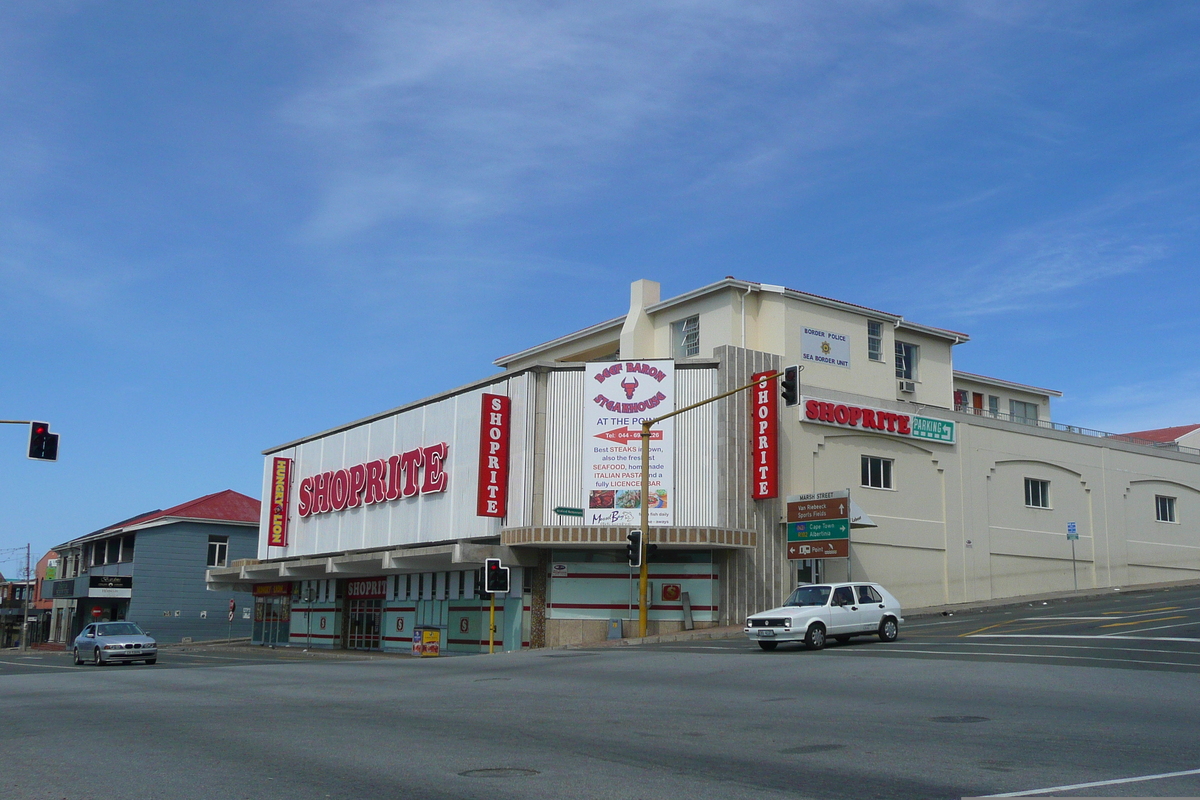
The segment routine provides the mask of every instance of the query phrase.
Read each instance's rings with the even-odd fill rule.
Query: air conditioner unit
[[[899,391],[906,393],[915,393],[915,382],[908,380],[901,380],[898,382],[899,386]]]

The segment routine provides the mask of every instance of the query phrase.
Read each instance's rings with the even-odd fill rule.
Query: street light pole
[[[763,376],[748,384],[652,419],[641,422],[641,463],[642,469],[641,492],[641,564],[639,578],[639,637],[647,636],[648,616],[647,598],[648,578],[647,550],[649,539],[649,445],[651,438],[651,427],[667,419],[776,379],[783,375],[781,370]]]

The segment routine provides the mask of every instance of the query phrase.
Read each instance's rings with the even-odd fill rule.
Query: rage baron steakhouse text
[[[396,499],[446,491],[448,475],[443,469],[449,448],[445,442],[410,450],[400,454],[305,478],[300,482],[298,512],[301,517],[373,504]]]

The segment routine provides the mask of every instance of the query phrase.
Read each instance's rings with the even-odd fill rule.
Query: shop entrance
[[[382,600],[378,599],[348,600],[346,622],[346,648],[360,650],[381,650]]]
[[[290,596],[261,596],[255,598],[254,624],[252,634],[254,643],[265,645],[273,645],[288,644],[290,637]]]

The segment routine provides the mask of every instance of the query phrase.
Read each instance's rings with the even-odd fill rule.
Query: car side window
[[[833,605],[854,605],[854,596],[851,587],[838,587],[833,594]]]
[[[882,596],[870,586],[858,586],[859,601],[861,604],[882,603]]]
[[[84,629],[83,634],[86,637],[93,637],[93,627],[89,625]]]

